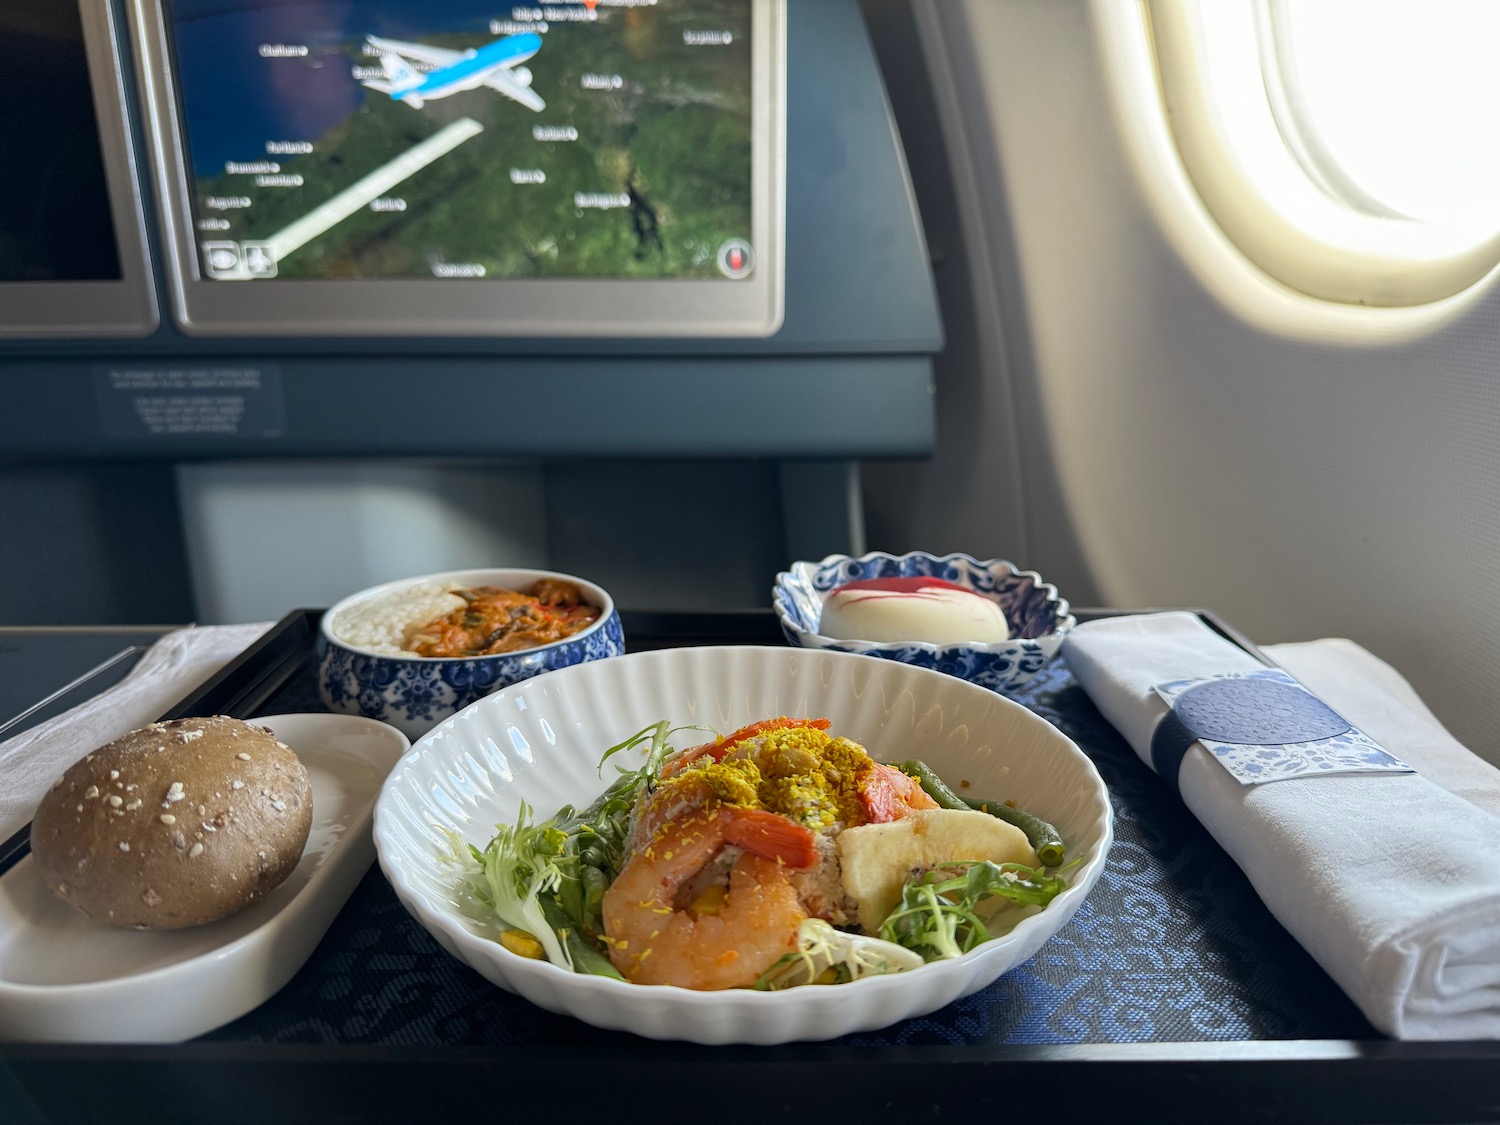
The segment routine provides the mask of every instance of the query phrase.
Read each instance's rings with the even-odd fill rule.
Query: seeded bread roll
[[[43,798],[32,823],[31,846],[36,865],[54,893],[98,921],[137,928],[178,928],[213,922],[241,910],[279,885],[298,864],[311,827],[312,797],[307,771],[294,753],[266,729],[223,716],[161,722],[130,733],[76,762]]]

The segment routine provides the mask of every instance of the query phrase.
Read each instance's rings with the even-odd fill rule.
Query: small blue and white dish
[[[819,562],[799,561],[778,575],[773,589],[773,607],[789,642],[797,646],[878,656],[941,671],[1003,693],[1018,690],[1055,656],[1076,621],[1067,602],[1035,572],[1021,571],[1006,560],[981,561],[962,553],[939,556],[919,551],[897,556],[873,552],[859,556],[831,555]],[[834,588],[856,580],[897,577],[931,577],[952,582],[999,602],[1012,636],[1006,641],[941,645],[915,641],[894,643],[836,639],[818,633],[824,602]]]
[[[625,653],[621,620],[611,596],[598,585],[570,575],[531,569],[477,569],[436,573],[374,586],[343,599],[324,614],[315,646],[321,700],[331,711],[365,716],[388,723],[415,741],[439,723],[492,692],[547,671]],[[518,651],[471,657],[426,657],[398,650],[398,645],[370,640],[386,608],[411,596],[433,599],[443,587],[493,586],[525,592],[543,578],[570,582],[582,590],[585,601],[601,609],[600,617],[586,629],[552,644]],[[395,616],[384,623],[392,641],[401,634]],[[436,611],[407,622],[419,625],[440,615]],[[358,641],[349,639],[358,630]]]

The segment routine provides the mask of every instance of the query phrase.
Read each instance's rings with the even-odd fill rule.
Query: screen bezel
[[[193,223],[191,192],[167,22],[160,0],[134,0],[135,36],[156,164],[155,172],[167,251],[167,281],[178,326],[188,336],[579,337],[752,337],[773,335],[783,319],[785,158],[786,0],[752,0],[752,240],[756,254],[754,274],[743,280],[574,279],[408,279],[216,281],[202,277]]]
[[[0,338],[144,337],[154,332],[160,321],[150,261],[146,252],[144,210],[127,111],[120,44],[108,4],[77,0],[111,215],[121,269],[120,279],[88,280],[0,281]]]

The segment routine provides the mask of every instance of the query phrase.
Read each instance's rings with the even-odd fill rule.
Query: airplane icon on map
[[[385,78],[365,79],[361,84],[419,109],[426,102],[486,85],[537,112],[544,110],[547,103],[531,88],[532,74],[526,67],[519,65],[537,53],[543,43],[539,34],[528,32],[497,39],[479,48],[462,51],[367,36],[367,45],[378,54]],[[412,63],[422,63],[434,68],[421,73],[414,69]]]

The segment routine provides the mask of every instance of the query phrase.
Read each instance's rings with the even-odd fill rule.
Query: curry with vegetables
[[[506,653],[553,644],[587,628],[600,618],[601,609],[586,602],[578,586],[558,579],[541,578],[525,593],[493,586],[454,589],[465,604],[444,616],[414,628],[407,637],[405,649],[426,657],[471,657]]]

